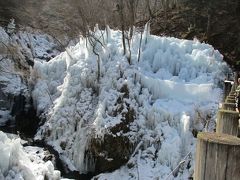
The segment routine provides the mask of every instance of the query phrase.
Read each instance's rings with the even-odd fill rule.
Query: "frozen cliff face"
[[[22,126],[17,130],[28,129],[32,129],[26,126],[31,124],[33,120],[34,116],[32,111],[35,111],[31,107],[31,99],[30,95],[31,87],[29,87],[29,83],[28,79],[30,78],[30,67],[34,64],[34,60],[42,60],[46,61],[50,59],[55,56],[59,52],[56,50],[56,45],[51,37],[45,34],[39,33],[41,32],[34,31],[29,28],[25,28],[21,30],[15,30],[10,33],[7,28],[5,29],[0,27],[0,92],[0,126],[4,126],[6,122],[12,119],[17,116],[18,121],[17,125]],[[31,120],[28,121],[26,116],[29,115]],[[14,27],[13,21],[9,25]],[[37,122],[33,122],[34,126],[36,126]],[[22,117],[18,116],[24,116],[22,123]],[[37,127],[32,127],[33,129]]]
[[[144,33],[141,48],[139,34],[134,35],[131,46],[131,65],[123,54],[121,38],[121,32],[107,29],[107,33],[95,29],[95,36],[102,44],[93,40],[95,44],[95,51],[100,55],[100,82],[97,81],[98,70],[97,57],[94,53],[90,43],[83,39],[75,46],[71,47],[48,62],[36,62],[32,74],[35,85],[33,93],[34,102],[39,115],[45,116],[46,122],[39,130],[35,138],[43,139],[53,146],[60,154],[62,159],[68,164],[69,168],[78,170],[82,173],[94,171],[101,172],[118,168],[127,161],[127,165],[110,174],[99,175],[99,179],[136,179],[140,177],[144,179],[164,178],[169,177],[179,179],[184,179],[191,176],[194,164],[193,160],[195,140],[191,131],[213,130],[215,123],[215,115],[222,95],[221,84],[226,72],[230,70],[222,59],[222,55],[210,45],[195,41],[182,40],[174,38],[151,36],[148,32]],[[142,54],[138,63],[139,47]],[[180,166],[177,165],[184,159]]]
[[[30,66],[34,65],[34,60],[41,60],[46,61],[57,55],[59,53],[56,49],[56,45],[52,37],[30,29],[26,28],[22,30],[16,31],[15,33],[9,34],[7,32],[4,28],[0,27],[0,42],[1,40],[0,49],[0,75],[1,93],[7,94],[18,95],[27,91],[27,80],[29,77]]]

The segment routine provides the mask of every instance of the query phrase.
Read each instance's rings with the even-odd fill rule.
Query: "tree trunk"
[[[211,13],[211,9],[208,9],[208,15],[207,28],[206,32],[207,38],[207,40],[209,40],[211,27],[211,20],[212,16]]]
[[[142,40],[142,36],[143,32],[141,31],[140,41],[139,45],[138,58],[138,63],[140,61],[141,53]]]
[[[121,27],[122,35],[122,39],[124,54],[123,52],[124,56],[126,53],[126,49],[125,34],[125,29],[124,16],[123,11],[124,5],[123,4],[123,0],[120,0],[119,11],[121,22]]]
[[[135,2],[136,1],[133,0],[129,1],[130,6],[129,4],[130,18],[130,26],[131,24],[130,31],[130,39],[132,39],[134,27],[135,21],[135,12],[136,14],[135,6]]]

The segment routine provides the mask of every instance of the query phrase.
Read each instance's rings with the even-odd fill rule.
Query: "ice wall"
[[[118,173],[128,172],[122,178],[133,179],[138,176],[135,172],[138,164],[144,169],[141,174],[144,179],[165,178],[179,163],[186,154],[193,154],[195,140],[192,134],[193,129],[202,130],[211,129],[214,125],[216,111],[222,94],[221,83],[229,69],[222,59],[222,55],[210,45],[202,43],[196,40],[192,41],[173,38],[152,36],[148,32],[144,33],[142,44],[140,48],[141,56],[139,63],[138,58],[140,35],[135,33],[131,46],[131,65],[123,54],[121,38],[121,32],[108,29],[108,36],[97,29],[95,33],[102,45],[96,44],[96,50],[100,57],[100,81],[97,83],[97,57],[93,52],[92,47],[83,39],[75,46],[48,62],[36,62],[33,71],[37,75],[35,79],[35,88],[33,92],[34,101],[39,113],[45,112],[47,121],[39,130],[36,138],[43,138],[60,152],[62,158],[72,169],[76,169],[83,173],[94,170],[94,159],[86,159],[85,153],[89,148],[90,139],[96,137],[102,137],[109,132],[109,128],[116,126],[122,122],[123,115],[130,109],[134,109],[135,117],[134,122],[129,125],[130,131],[126,133],[118,133],[119,136],[126,136],[135,144],[142,142],[140,149],[129,159],[135,164],[132,169],[124,167],[109,176],[108,179],[120,177]],[[192,157],[188,168],[184,166],[179,174],[174,174],[176,178],[186,178],[191,175],[193,167]],[[122,91],[123,86],[128,87],[127,93]],[[207,119],[211,127],[205,127]]]

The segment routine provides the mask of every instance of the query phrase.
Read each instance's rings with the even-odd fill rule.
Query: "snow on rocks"
[[[120,168],[112,173],[98,175],[99,179],[139,179],[163,179],[167,177],[179,179],[186,179],[192,175],[194,162],[193,161],[195,142],[192,131],[205,131],[214,129],[215,117],[219,102],[222,96],[221,86],[226,74],[229,70],[223,59],[222,55],[210,45],[196,41],[182,40],[174,38],[151,36],[148,32],[144,33],[142,44],[140,48],[141,54],[140,61],[138,61],[140,34],[134,34],[131,46],[131,65],[123,54],[120,31],[113,31],[107,28],[107,33],[95,29],[94,35],[99,41],[94,41],[96,46],[92,47],[83,37],[79,43],[47,62],[36,62],[32,72],[35,85],[33,93],[34,102],[39,114],[44,114],[46,122],[39,130],[35,138],[43,139],[53,146],[59,152],[62,159],[74,170],[78,170],[82,173],[91,172],[101,172]],[[98,69],[98,62],[94,50],[100,55],[100,69]],[[98,83],[97,76],[100,70],[100,80]],[[187,155],[187,159],[181,164],[182,159]]]
[[[56,49],[56,45],[52,37],[42,33],[30,30],[27,31],[26,29],[22,31],[20,30],[10,35],[6,33],[5,29],[0,27],[0,61],[0,84],[7,87],[1,87],[1,91],[9,94],[18,95],[27,89],[26,85],[25,78],[29,78],[29,66],[32,65],[34,60],[42,60],[46,61],[60,53]]]
[[[29,28],[20,29],[16,30],[16,29],[10,33],[4,28],[0,27],[0,126],[4,126],[5,122],[12,119],[23,112],[27,112],[31,105],[31,99],[30,94],[31,88],[31,84],[29,80],[30,76],[30,66],[34,65],[34,60],[42,60],[46,61],[57,55],[59,53],[54,42],[53,38],[48,35],[42,33],[37,31],[34,31]]]
[[[52,180],[56,180],[60,179],[60,172],[55,170],[53,165],[51,161],[44,162],[43,160],[34,153],[35,154],[32,153],[34,149],[31,149],[29,146],[26,153],[26,151],[22,146],[20,142],[20,138],[14,139],[9,139],[6,134],[1,131],[0,132],[0,179],[12,180],[16,179],[21,180],[19,179],[32,180],[43,180],[47,178]],[[39,152],[40,154],[44,152]],[[39,148],[38,151],[40,151]]]

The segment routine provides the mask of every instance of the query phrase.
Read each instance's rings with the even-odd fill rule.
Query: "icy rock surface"
[[[57,55],[59,53],[56,49],[56,45],[53,38],[45,34],[25,28],[21,30],[15,31],[11,33],[7,33],[7,30],[1,27],[0,28],[0,92],[0,126],[5,125],[5,122],[11,119],[11,116],[15,116],[23,111],[26,111],[25,106],[29,106],[30,102],[30,96],[29,91],[31,91],[30,83],[27,81],[30,77],[30,66],[32,66],[36,60],[46,61]],[[24,102],[21,101],[19,97],[23,97],[25,98]],[[14,110],[14,106],[17,107]]]
[[[32,76],[35,86],[33,93],[34,102],[39,115],[43,116],[46,120],[45,124],[40,128],[35,138],[43,139],[53,146],[59,152],[62,159],[73,170],[78,170],[82,173],[93,171],[105,171],[97,169],[102,162],[112,167],[106,167],[105,170],[112,170],[121,166],[115,164],[119,159],[128,163],[112,173],[99,175],[99,179],[145,179],[162,179],[167,178],[186,179],[192,175],[194,163],[193,159],[196,140],[193,135],[192,131],[211,131],[215,126],[215,117],[219,102],[222,96],[222,81],[229,70],[223,59],[222,55],[210,45],[202,43],[196,40],[192,41],[166,37],[151,36],[147,27],[144,33],[142,43],[140,48],[140,34],[134,34],[131,46],[131,64],[128,63],[129,52],[124,57],[121,39],[121,32],[111,30],[107,27],[107,32],[100,32],[96,27],[93,41],[94,47],[82,37],[77,45],[71,47],[48,62],[36,62],[32,72]],[[93,53],[93,49],[100,55],[100,81],[97,83],[98,65],[97,56]],[[141,54],[138,62],[139,47]],[[184,163],[178,166],[184,158]],[[120,156],[121,151],[124,157]]]
[[[29,65],[33,65],[33,60],[41,60],[45,61],[50,59],[60,53],[56,49],[56,44],[54,43],[54,39],[50,36],[41,33],[36,31],[23,29],[22,31],[18,31],[10,35],[5,32],[7,31],[0,26],[0,60],[1,58],[0,65],[0,83],[7,87],[1,87],[1,90],[6,93],[17,95],[22,91],[26,90],[26,85],[24,79],[27,74],[29,70]]]

